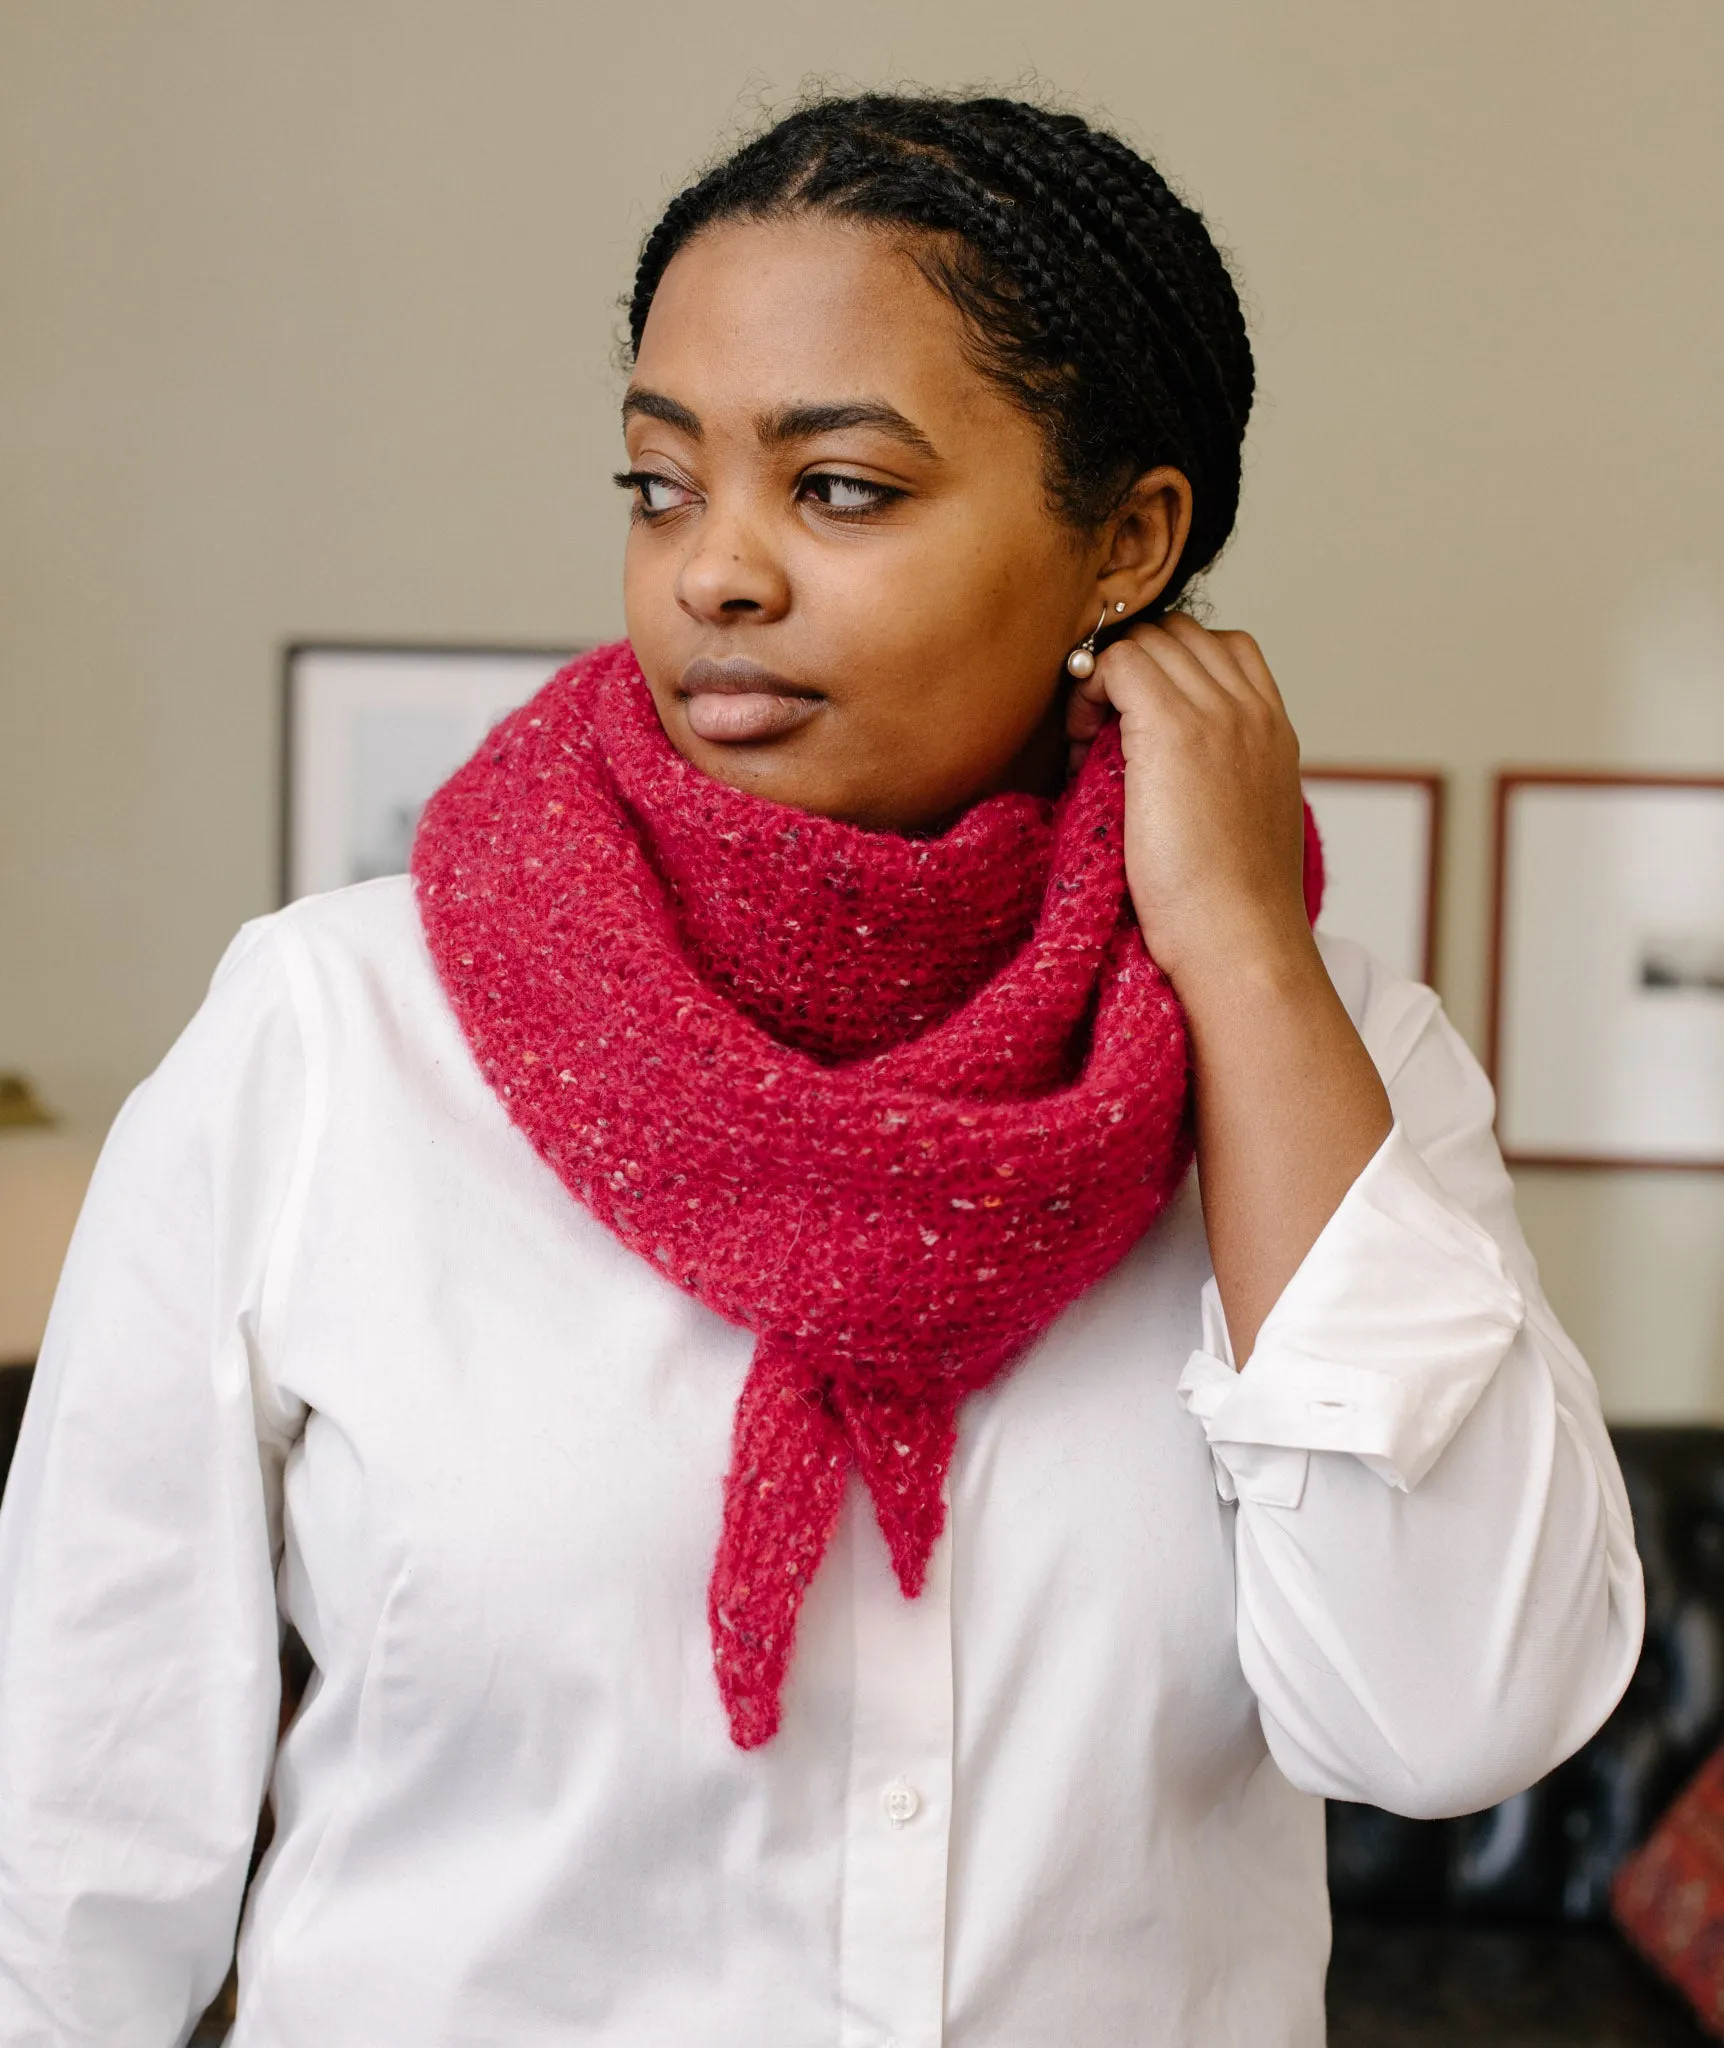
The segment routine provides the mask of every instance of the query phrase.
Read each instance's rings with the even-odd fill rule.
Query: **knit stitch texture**
[[[1111,724],[1058,801],[1009,792],[982,800],[939,837],[873,832],[720,785],[673,750],[630,649],[622,643],[576,661],[501,725],[426,807],[412,859],[420,914],[438,974],[480,1067],[516,1122],[580,1203],[672,1281],[758,1338],[737,1413],[708,1611],[717,1679],[735,1742],[751,1748],[774,1734],[802,1597],[832,1535],[850,1469],[866,1484],[902,1590],[914,1597],[945,1519],[943,1491],[962,1397],[993,1380],[1141,1237],[1177,1189],[1191,1156],[1187,1046],[1180,1004],[1145,950],[1124,884],[1122,754]],[[1306,898],[1314,913],[1322,867],[1307,817]]]

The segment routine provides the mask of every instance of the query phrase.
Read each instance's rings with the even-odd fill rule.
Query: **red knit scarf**
[[[420,911],[436,969],[482,1070],[513,1118],[574,1195],[630,1248],[722,1316],[759,1333],[737,1414],[709,1611],[717,1677],[735,1742],[751,1748],[774,1734],[800,1603],[832,1534],[850,1468],[867,1484],[903,1593],[916,1595],[944,1519],[943,1491],[961,1398],[991,1381],[1140,1238],[1178,1186],[1191,1154],[1185,1026],[1170,985],[1146,954],[1126,893],[1122,858],[1123,768],[1116,726],[1107,727],[1059,801],[1005,793],[979,802],[939,838],[871,832],[722,786],[674,752],[629,647],[619,644],[574,663],[503,724],[428,805],[412,858]]]

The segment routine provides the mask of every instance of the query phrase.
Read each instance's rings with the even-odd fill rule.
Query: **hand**
[[[1067,729],[1075,762],[1116,707],[1126,763],[1125,862],[1132,899],[1149,950],[1172,981],[1186,1011],[1194,1076],[1199,1183],[1211,1255],[1237,1360],[1246,1359],[1275,1300],[1391,1127],[1392,1107],[1370,1056],[1329,980],[1305,916],[1302,883],[1303,836],[1297,741],[1262,653],[1248,634],[1211,632],[1177,613],[1160,624],[1137,626],[1099,656],[1094,673],[1069,699]]]
[[[1302,890],[1303,832],[1298,743],[1273,677],[1250,634],[1208,631],[1187,615],[1173,612],[1158,624],[1138,624],[1099,654],[1093,675],[1071,692],[1066,713],[1071,765],[1076,768],[1113,708],[1119,714],[1126,771],[1125,861],[1128,885],[1146,945],[1189,1005],[1198,983],[1263,959],[1314,956]]]

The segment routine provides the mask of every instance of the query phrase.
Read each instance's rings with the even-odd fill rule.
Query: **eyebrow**
[[[927,435],[895,407],[882,400],[859,400],[840,402],[796,405],[756,416],[758,438],[769,447],[857,428],[870,428],[883,433],[930,459],[938,459],[937,451]],[[622,405],[623,420],[638,416],[660,420],[699,442],[704,432],[699,416],[690,408],[667,395],[645,387],[635,387],[625,395]]]
[[[696,440],[702,439],[703,429],[698,417],[691,409],[666,395],[644,387],[633,387],[625,394],[621,410],[624,421],[636,416],[653,418],[678,429]]]
[[[900,411],[882,400],[860,400],[847,402],[795,406],[757,417],[757,432],[767,445],[781,444],[856,428],[873,428],[928,457],[937,459],[937,452],[926,434]]]

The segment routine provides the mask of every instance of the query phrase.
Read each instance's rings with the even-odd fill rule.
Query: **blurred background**
[[[1724,11],[1711,0],[1304,0],[970,0],[598,6],[567,0],[0,0],[0,1069],[24,1073],[60,1123],[0,1134],[0,1239],[15,1248],[5,1355],[26,1356],[93,1143],[190,1014],[235,926],[279,901],[280,654],[292,638],[577,645],[619,633],[618,309],[642,232],[689,170],[808,81],[1034,84],[1120,126],[1203,207],[1244,279],[1262,372],[1240,533],[1211,587],[1217,620],[1256,632],[1284,684],[1311,759],[1435,768],[1451,778],[1438,983],[1463,1031],[1482,1043],[1488,912],[1489,773],[1501,763],[1724,770]],[[1724,1421],[1724,1174],[1538,1169],[1519,1173],[1521,1209],[1557,1306],[1589,1356],[1615,1420]]]

